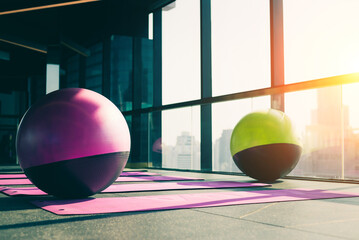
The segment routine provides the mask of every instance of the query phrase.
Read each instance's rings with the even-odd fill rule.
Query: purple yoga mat
[[[197,180],[203,180],[205,179],[201,178],[183,177],[177,176],[138,176],[134,177],[120,177],[116,179],[116,182],[136,182],[155,181],[176,181]],[[28,179],[0,179],[0,185],[28,185],[33,183]]]
[[[88,214],[111,213],[160,210],[179,209],[197,208],[221,206],[249,204],[274,202],[293,201],[316,199],[341,198],[348,197],[359,197],[359,194],[353,193],[345,193],[325,190],[305,189],[284,189],[282,190],[243,191],[233,191],[209,193],[184,194],[176,195],[165,195],[145,196],[127,197],[105,198],[95,198],[72,200],[62,200],[32,201],[33,204],[43,209],[59,215]]]
[[[113,193],[128,192],[149,191],[172,190],[206,189],[225,188],[255,187],[259,187],[270,186],[270,184],[260,183],[237,182],[233,181],[212,181],[208,182],[173,182],[157,183],[135,184],[114,184],[110,186],[106,189],[101,192],[104,193]],[[36,187],[10,188],[12,187],[0,187],[0,191],[6,194],[11,196],[22,195],[48,195]]]
[[[126,176],[156,176],[161,174],[149,172],[131,171],[133,172],[123,172],[121,173],[121,177]],[[0,174],[0,179],[14,179],[27,178],[25,174],[21,173],[17,173],[19,174]]]

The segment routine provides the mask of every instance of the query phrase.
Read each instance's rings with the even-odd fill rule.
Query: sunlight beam
[[[64,2],[62,3],[52,4],[41,6],[32,7],[28,8],[19,9],[6,11],[0,12],[0,15],[5,15],[18,13],[32,11],[45,9],[59,7],[72,5],[86,3],[100,1],[102,0],[78,0],[76,1]]]

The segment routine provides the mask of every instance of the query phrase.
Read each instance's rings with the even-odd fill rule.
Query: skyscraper
[[[332,176],[341,177],[342,152],[344,132],[351,132],[349,124],[349,112],[347,106],[342,105],[341,96],[342,92],[340,87],[330,87],[328,88],[321,88],[317,90],[317,109],[312,110],[311,117],[311,124],[306,127],[306,135],[304,139],[304,143],[306,150],[299,163],[300,167],[305,175],[318,176],[323,177]]]
[[[233,129],[224,129],[222,133],[221,138],[217,139],[214,145],[214,154],[213,169],[217,171],[222,171],[237,172],[239,171],[232,158],[230,151],[230,142],[231,136]]]

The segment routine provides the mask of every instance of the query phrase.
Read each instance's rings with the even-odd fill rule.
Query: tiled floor
[[[35,199],[53,198],[51,196],[25,197],[10,197],[0,193],[0,239],[132,239],[287,239],[359,239],[359,198],[347,198],[258,204],[205,208],[143,212],[90,215],[58,216],[34,206],[28,202]],[[359,185],[354,184],[336,183],[283,179],[264,189],[309,188],[342,191],[359,193]],[[240,176],[157,170],[147,170],[153,172],[157,172],[163,175],[178,175],[196,177],[202,177],[208,180],[219,180],[252,181],[248,177]],[[226,189],[214,189],[210,190],[190,190],[103,194],[99,194],[94,197],[132,196],[187,193],[217,192],[226,191]],[[9,172],[19,170],[18,168],[2,166],[0,172]],[[243,191],[260,190],[265,188],[240,188],[231,191]]]

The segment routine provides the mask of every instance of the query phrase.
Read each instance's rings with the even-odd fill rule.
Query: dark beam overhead
[[[44,45],[29,41],[15,36],[4,34],[0,34],[0,41],[17,46],[26,48],[32,50],[37,51],[43,53],[47,53],[47,47]]]
[[[65,61],[69,57],[76,54],[86,57],[90,55],[89,47],[98,42],[108,38],[112,35],[120,35],[142,37],[148,37],[148,15],[154,8],[159,9],[175,0],[100,0],[96,1],[66,0],[1,0],[0,9],[0,51],[8,54],[9,60],[0,60],[0,90],[22,89],[26,87],[15,87],[25,83],[27,78],[33,76],[45,76],[47,49],[51,46],[57,45],[61,46],[61,61]]]
[[[79,4],[89,3],[98,1],[102,1],[100,0],[46,0],[28,1],[13,0],[9,1],[3,1],[0,7],[0,16],[2,15],[15,14],[24,12],[41,10],[50,8],[61,7],[69,6]]]

